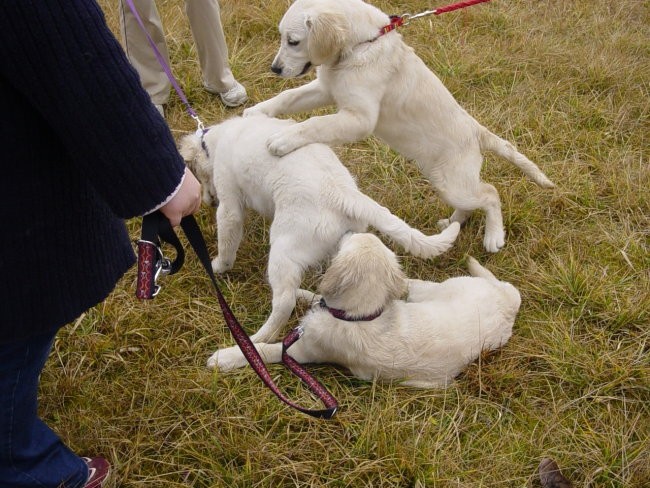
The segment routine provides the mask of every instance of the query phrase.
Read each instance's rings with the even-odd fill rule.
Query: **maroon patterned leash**
[[[196,221],[192,215],[182,219],[181,226],[188,240],[209,276],[213,284],[225,321],[242,353],[265,385],[284,403],[301,412],[316,418],[331,419],[338,410],[338,401],[286,351],[300,338],[302,331],[299,327],[293,329],[282,341],[282,360],[284,365],[304,382],[307,386],[320,400],[326,408],[319,410],[308,409],[300,406],[286,397],[275,384],[259,353],[228,305],[218,285],[216,277],[213,271],[204,238]],[[143,217],[142,232],[142,239],[138,241],[138,282],[136,292],[137,297],[143,299],[153,298],[161,288],[156,283],[156,277],[161,274],[172,274],[181,268],[184,258],[183,248],[168,220],[159,212]],[[170,243],[177,249],[177,259],[172,263],[165,262],[160,249],[160,240]],[[155,251],[150,245],[156,246]],[[170,271],[163,272],[164,268]]]
[[[140,299],[152,299],[158,294],[161,288],[157,281],[162,276],[174,274],[181,268],[184,262],[185,254],[182,245],[163,214],[158,211],[144,217],[142,222],[141,239],[137,241],[137,272],[136,297]],[[161,239],[169,243],[176,249],[177,255],[173,262],[163,256],[161,248]],[[169,229],[165,228],[163,221],[167,221]]]

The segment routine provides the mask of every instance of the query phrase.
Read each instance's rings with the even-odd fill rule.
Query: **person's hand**
[[[198,211],[201,205],[201,185],[189,168],[186,168],[183,182],[177,192],[168,203],[161,207],[160,210],[168,219],[173,227],[179,225],[183,217],[193,214]]]

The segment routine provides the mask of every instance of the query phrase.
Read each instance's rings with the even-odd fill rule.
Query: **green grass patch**
[[[554,457],[575,486],[642,488],[650,478],[650,202],[649,138],[650,134],[650,4],[636,0],[552,0],[544,2],[495,1],[453,13],[414,21],[400,32],[470,113],[495,132],[513,142],[557,183],[556,190],[541,190],[506,162],[487,155],[483,175],[500,190],[507,233],[506,248],[492,256],[482,249],[484,216],[478,211],[464,227],[454,249],[433,261],[401,256],[408,276],[439,280],[465,273],[463,259],[468,253],[520,289],[523,303],[510,342],[498,352],[483,356],[445,390],[426,391],[356,380],[340,367],[322,365],[309,368],[341,402],[341,411],[332,422],[313,420],[282,405],[248,368],[225,374],[206,370],[205,362],[217,347],[233,344],[204,271],[190,252],[181,273],[164,279],[160,296],[146,304],[135,299],[135,270],[129,271],[109,298],[61,331],[42,378],[41,414],[79,454],[104,454],[114,464],[114,486],[131,488],[302,487],[539,487],[536,469],[543,456]],[[424,233],[436,233],[436,222],[450,213],[412,163],[372,138],[335,149],[365,192]],[[249,106],[306,81],[277,79],[269,70],[279,41],[277,25],[290,1],[220,1],[233,73],[249,90]],[[246,330],[253,333],[266,319],[271,306],[265,270],[268,247],[268,222],[251,214],[234,269],[221,279],[223,292]],[[241,109],[225,109],[217,98],[203,90],[196,52],[181,0],[158,2],[167,34],[173,70],[193,106],[207,125],[241,113]],[[178,137],[197,128],[174,93],[165,112],[171,129]],[[281,365],[273,365],[270,372],[284,390],[306,406],[318,404]],[[383,0],[375,3],[388,13],[420,12],[436,6],[424,1],[392,3]],[[214,210],[206,207],[198,215],[212,254],[216,254]],[[116,2],[100,0],[112,29],[120,35]],[[304,287],[315,288],[321,268],[307,275]],[[139,221],[128,222],[133,238],[138,238]],[[306,309],[298,307],[291,326]]]

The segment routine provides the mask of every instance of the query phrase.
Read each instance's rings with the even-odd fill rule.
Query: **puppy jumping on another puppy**
[[[289,354],[300,363],[332,363],[344,366],[360,379],[401,381],[404,385],[421,388],[441,388],[446,386],[485,350],[494,350],[506,343],[512,333],[512,327],[520,306],[520,293],[511,284],[497,280],[493,274],[469,256],[467,266],[472,277],[455,277],[440,283],[406,279],[395,255],[373,234],[348,234],[341,239],[340,248],[323,277],[319,287],[320,296],[301,289],[301,298],[317,302],[299,322],[304,334],[290,347]],[[224,371],[248,365],[237,346],[218,351],[208,364]],[[282,344],[257,343],[256,347],[266,362],[281,362]],[[406,291],[406,300],[400,299]]]
[[[459,224],[453,224],[438,235],[427,236],[409,226],[373,200],[359,191],[352,176],[329,147],[322,144],[310,144],[281,158],[271,155],[264,143],[270,134],[294,125],[294,121],[257,116],[245,118],[236,117],[209,128],[205,134],[192,134],[183,138],[180,145],[181,153],[203,184],[204,201],[218,200],[217,216],[218,256],[211,262],[215,272],[222,273],[232,269],[243,233],[245,210],[251,208],[273,221],[270,227],[270,249],[267,272],[272,292],[272,311],[266,322],[251,338],[256,343],[275,339],[295,308],[296,296],[306,269],[318,264],[335,253],[340,238],[348,232],[365,232],[370,225],[414,255],[425,258],[437,256],[451,247],[459,232]],[[359,313],[364,314],[371,311],[360,308]]]
[[[506,243],[500,199],[495,187],[479,180],[484,151],[490,151],[510,161],[541,187],[551,189],[554,185],[537,166],[508,142],[489,131],[464,110],[438,78],[403,40],[397,31],[379,32],[390,23],[389,16],[363,0],[295,0],[280,21],[281,45],[272,65],[272,71],[285,78],[302,76],[318,65],[317,78],[303,86],[285,91],[244,111],[243,115],[265,114],[273,117],[312,110],[327,105],[335,105],[339,111],[333,114],[313,117],[271,134],[267,142],[271,153],[281,156],[312,142],[335,144],[354,142],[374,134],[404,156],[414,161],[445,203],[454,208],[451,217],[438,222],[444,228],[453,222],[464,223],[476,208],[486,211],[486,223],[483,244],[487,251],[496,252]]]

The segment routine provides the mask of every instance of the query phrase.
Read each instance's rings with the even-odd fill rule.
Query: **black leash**
[[[294,329],[282,340],[282,362],[287,368],[301,379],[327,408],[319,410],[314,410],[303,408],[287,398],[274,383],[259,353],[229,307],[219,287],[201,230],[193,216],[187,216],[181,220],[181,227],[212,282],[225,320],[237,344],[249,363],[267,387],[283,402],[299,411],[316,418],[332,419],[338,408],[338,402],[324,387],[287,353],[287,349],[300,338],[302,331],[299,327]],[[160,289],[156,282],[157,276],[176,273],[183,264],[185,255],[182,245],[168,220],[160,211],[144,216],[142,226],[142,237],[138,242],[138,272],[136,296],[141,299],[150,299],[156,296]],[[172,262],[164,258],[160,246],[161,240],[172,245],[177,251],[176,259]]]

